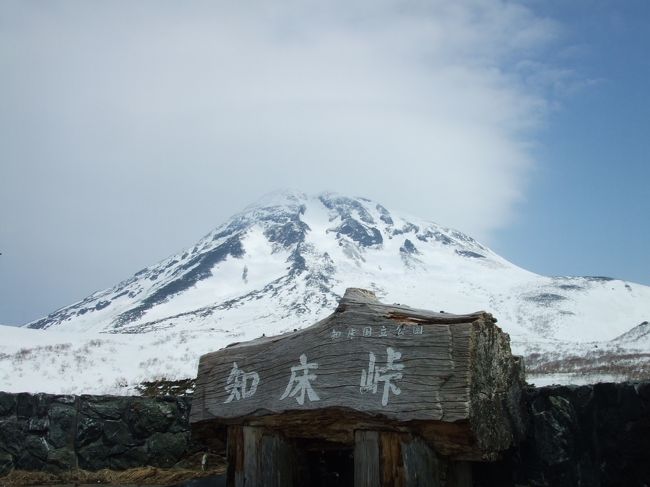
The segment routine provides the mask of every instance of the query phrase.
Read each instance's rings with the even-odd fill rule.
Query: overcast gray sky
[[[518,3],[486,0],[440,1],[366,0],[247,2],[205,1],[0,1],[0,312],[0,323],[23,323],[110,285],[186,246],[263,194],[279,188],[294,188],[307,192],[330,190],[377,199],[387,206],[459,228],[489,244],[496,232],[512,223],[539,163],[533,156],[538,131],[563,98],[593,82],[549,61],[549,52],[568,50],[565,26]]]

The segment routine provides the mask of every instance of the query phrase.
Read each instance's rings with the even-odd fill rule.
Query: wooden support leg
[[[300,476],[304,472],[299,468],[303,465],[299,453],[296,449],[279,435],[261,428],[244,426],[229,426],[228,431],[227,454],[228,461],[227,480],[228,487],[290,487],[302,485]]]
[[[227,431],[226,455],[228,464],[227,471],[227,487],[240,487],[245,485],[244,474],[244,462],[245,458],[244,451],[244,440],[243,427],[239,426],[229,426]]]
[[[357,487],[381,487],[380,474],[380,467],[379,432],[375,431],[362,431],[355,431],[354,468],[354,485]]]
[[[354,483],[356,487],[442,487],[440,472],[440,461],[433,450],[419,438],[408,434],[374,431],[355,431],[354,467]]]

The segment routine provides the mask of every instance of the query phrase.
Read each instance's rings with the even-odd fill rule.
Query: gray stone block
[[[82,447],[95,441],[101,437],[103,430],[103,426],[101,420],[94,418],[86,417],[82,417],[78,419],[75,442],[78,447]]]
[[[0,451],[0,476],[4,476],[12,470],[14,466],[13,456],[7,452]]]
[[[181,460],[189,445],[189,435],[186,433],[154,433],[147,441],[146,446],[151,459],[152,465],[162,467],[170,467]]]
[[[87,470],[94,471],[110,467],[110,449],[100,440],[85,446],[78,450],[78,464],[80,468]]]
[[[47,436],[47,441],[56,448],[71,447],[74,445],[76,425],[76,410],[73,406],[66,404],[54,403],[50,408],[48,412],[49,424],[49,430]]]
[[[15,396],[16,395],[4,392],[0,392],[0,417],[4,417],[14,415],[16,412],[16,401]]]

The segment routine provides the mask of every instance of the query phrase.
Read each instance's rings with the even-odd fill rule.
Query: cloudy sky
[[[386,205],[466,231],[521,266],[543,274],[609,275],[650,285],[650,189],[650,58],[650,3],[644,0],[610,1],[382,0],[282,1],[60,1],[0,0],[0,324],[22,324],[109,286],[191,244],[221,222],[267,192],[286,187],[313,193],[328,190],[374,198]]]

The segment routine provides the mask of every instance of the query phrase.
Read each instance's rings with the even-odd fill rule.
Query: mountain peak
[[[164,329],[209,328],[218,322],[264,322],[274,326],[297,327],[311,323],[334,305],[346,287],[359,287],[374,290],[380,298],[408,294],[413,305],[425,307],[439,306],[451,312],[465,313],[468,309],[485,309],[511,323],[511,331],[520,335],[532,334],[542,338],[569,338],[577,335],[566,323],[575,323],[579,316],[593,316],[579,305],[584,296],[601,288],[618,286],[618,282],[572,278],[570,283],[534,274],[517,267],[461,232],[393,211],[370,199],[329,192],[311,195],[293,189],[269,193],[212,231],[192,247],[138,273],[110,289],[92,295],[82,301],[26,326],[33,328],[58,328],[82,331],[93,330],[109,333],[143,333]],[[604,323],[596,334],[610,340],[618,334]],[[626,326],[615,327],[619,334],[628,330],[627,319],[642,321],[648,316],[626,317]],[[622,296],[632,298],[627,286]]]
[[[293,189],[280,189],[267,193],[246,208],[245,211],[250,209],[259,208],[281,206],[292,206],[296,204],[301,204],[307,201],[309,197],[306,193]]]
[[[310,325],[332,312],[347,288],[367,289],[381,301],[406,303],[413,308],[434,309],[458,315],[483,309],[498,318],[502,328],[512,336],[515,352],[532,357],[533,365],[543,350],[551,361],[559,344],[574,354],[571,342],[587,348],[592,340],[622,346],[647,342],[634,337],[646,334],[650,311],[650,288],[616,280],[576,277],[544,277],[517,267],[464,233],[392,210],[370,199],[327,192],[313,195],[287,190],[271,193],[220,225],[191,247],[143,270],[114,286],[25,326],[32,328],[74,332],[58,336],[100,334],[102,343],[111,336],[118,340],[126,334],[138,335],[125,341],[146,344],[146,335],[157,344],[170,342],[174,345],[164,367],[176,367],[182,377],[192,376],[199,355],[234,342],[274,335]],[[144,381],[157,374],[169,376],[156,356],[131,366]],[[113,369],[130,375],[121,364],[112,364]],[[624,336],[633,325],[643,324]],[[358,339],[353,333],[345,339]]]

